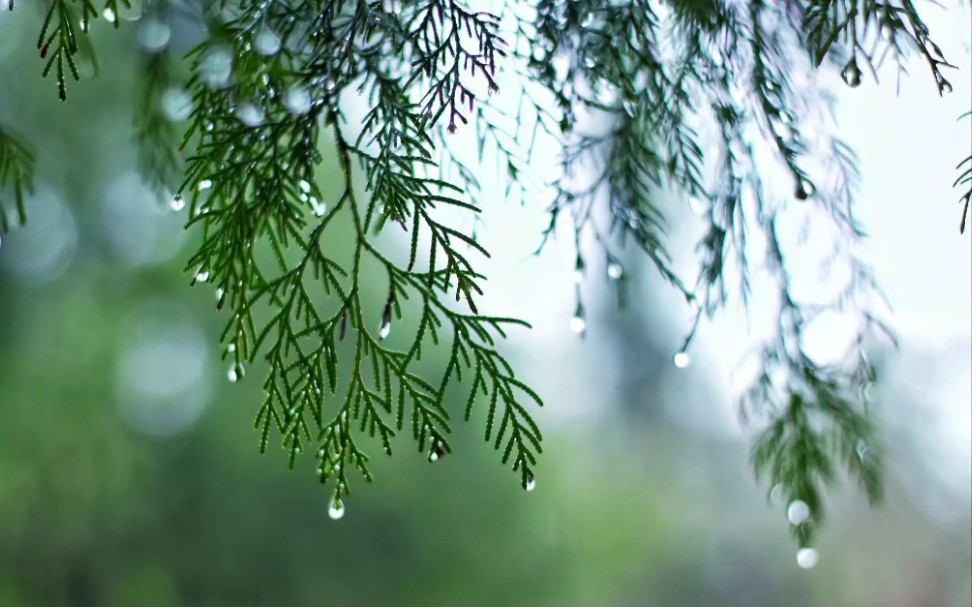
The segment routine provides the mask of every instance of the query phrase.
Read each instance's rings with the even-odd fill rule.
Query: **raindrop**
[[[683,369],[689,366],[691,361],[690,355],[684,351],[678,351],[673,357],[673,361],[675,366],[680,369]]]
[[[264,56],[272,56],[278,53],[282,45],[281,39],[276,33],[271,30],[264,28],[259,31],[254,38],[254,46],[259,53]]]
[[[342,500],[336,497],[332,497],[328,509],[328,514],[331,519],[336,520],[341,519],[345,513],[345,508]]]
[[[201,62],[200,68],[201,76],[206,85],[212,88],[220,88],[224,87],[229,83],[232,72],[233,57],[229,50],[224,47],[220,46],[209,49]]]
[[[310,109],[311,105],[311,98],[309,92],[303,87],[299,85],[293,85],[285,92],[283,101],[286,108],[293,114],[300,115],[307,113]]]
[[[390,333],[391,328],[391,324],[389,320],[383,320],[383,321],[379,328],[378,333],[379,339],[383,339],[387,338]]]
[[[160,52],[168,45],[171,35],[171,30],[167,22],[151,16],[140,25],[138,32],[138,41],[143,50],[149,53],[156,53]]]
[[[623,275],[623,267],[619,263],[615,262],[610,262],[607,267],[607,273],[608,277],[612,280],[619,280]]]
[[[323,217],[327,210],[327,204],[318,200],[316,197],[310,197],[310,202],[315,216],[319,217]]]
[[[527,477],[525,488],[527,492],[531,492],[535,490],[536,486],[536,481],[532,474]]]
[[[860,69],[857,64],[856,59],[852,58],[844,67],[841,72],[841,77],[849,87],[856,87],[860,85],[862,78],[862,74]]]
[[[213,183],[210,179],[203,179],[198,182],[197,187],[199,191],[203,191],[208,189],[212,187]]]
[[[220,287],[216,289],[215,294],[215,295],[217,302],[222,301],[224,297],[225,293],[224,289]]]
[[[235,343],[229,343],[227,347],[227,352],[231,353],[235,352],[237,348]]]
[[[263,109],[251,102],[244,102],[236,109],[236,114],[240,121],[245,125],[252,128],[258,127],[264,122],[265,114]]]
[[[298,183],[299,188],[305,193],[310,193],[312,188],[311,184],[306,180],[301,179]]]
[[[805,200],[814,194],[815,190],[813,183],[806,179],[802,179],[798,185],[795,192],[795,197],[800,200]]]
[[[177,193],[170,201],[169,206],[172,211],[181,211],[185,206],[185,199],[181,193]]]
[[[586,326],[586,322],[582,315],[579,313],[576,314],[570,319],[569,324],[572,331],[579,334],[584,332]]]
[[[116,20],[116,16],[114,12],[111,8],[105,8],[102,14],[106,21],[113,24]]]
[[[236,365],[232,365],[228,370],[227,375],[228,380],[233,383],[237,382],[240,378],[237,372]]]
[[[817,550],[813,548],[805,547],[799,549],[796,554],[796,558],[798,566],[804,569],[810,569],[816,566],[819,560],[819,554]]]
[[[787,512],[787,518],[792,525],[799,525],[807,521],[810,517],[811,512],[809,506],[803,501],[798,499],[793,501],[788,505]]]
[[[201,270],[196,274],[195,279],[198,282],[205,282],[209,279],[210,273],[206,270]]]
[[[189,117],[193,108],[193,104],[191,96],[184,90],[180,88],[174,87],[164,91],[161,100],[161,105],[163,113],[170,121],[183,121]]]

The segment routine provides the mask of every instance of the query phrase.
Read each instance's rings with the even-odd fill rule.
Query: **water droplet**
[[[307,180],[301,179],[298,183],[299,189],[305,193],[310,193],[312,189],[311,184]]]
[[[240,104],[236,111],[236,115],[243,124],[249,127],[254,128],[259,126],[264,122],[265,116],[264,110],[260,107],[250,102],[245,102]]]
[[[281,39],[276,33],[269,29],[263,28],[258,32],[254,38],[253,43],[258,53],[264,56],[272,56],[278,53],[282,45]]]
[[[619,280],[623,275],[623,267],[619,263],[615,262],[610,262],[607,267],[607,273],[608,277],[612,280]]]
[[[217,302],[219,302],[223,300],[225,293],[224,289],[220,287],[216,289],[215,294],[215,295]]]
[[[313,213],[318,217],[323,217],[327,210],[327,204],[318,200],[317,198],[312,196],[309,200],[312,207]]]
[[[285,92],[283,102],[286,108],[293,114],[300,115],[307,113],[310,109],[311,105],[311,98],[309,92],[303,87],[299,85],[293,85]]]
[[[230,79],[232,75],[233,57],[230,51],[226,47],[218,46],[209,49],[203,58],[199,67],[200,74],[204,83],[211,88],[222,88],[229,84]]]
[[[198,182],[197,187],[199,191],[202,191],[211,188],[213,184],[210,179],[203,179]]]
[[[177,193],[170,201],[169,205],[171,210],[177,212],[182,210],[185,206],[185,199],[181,193]]]
[[[163,114],[171,121],[182,121],[188,118],[191,114],[193,107],[193,102],[191,96],[184,90],[177,87],[172,87],[164,92],[161,99],[161,106]]]
[[[787,508],[787,518],[792,525],[800,525],[807,521],[810,517],[811,512],[809,506],[803,501],[798,499],[792,501]]]
[[[238,381],[240,378],[237,372],[236,365],[234,364],[228,369],[227,373],[227,377],[229,381],[234,383]]]
[[[856,59],[852,58],[844,67],[841,72],[841,77],[849,87],[856,87],[860,85],[862,78],[862,74],[860,69],[857,64]]]
[[[429,460],[431,462],[436,462],[439,458],[439,454],[434,451],[430,453]]]
[[[535,490],[536,486],[536,481],[532,474],[527,477],[525,488],[526,491],[531,492]]]
[[[387,321],[383,321],[379,328],[378,335],[379,339],[383,339],[387,338],[390,333],[391,325],[390,321],[385,320]]]
[[[678,351],[673,357],[673,361],[675,366],[680,369],[684,369],[690,365],[691,361],[690,355],[684,351]]]
[[[232,353],[236,351],[237,347],[235,343],[229,343],[227,347],[227,352]]]
[[[815,191],[815,187],[813,183],[807,179],[803,179],[797,186],[795,193],[795,197],[800,200],[805,200],[812,196]]]
[[[111,8],[105,8],[102,14],[105,20],[113,24],[116,20],[116,16],[114,12]]]
[[[815,548],[805,547],[799,549],[796,554],[796,558],[798,566],[804,569],[810,569],[816,566],[819,560],[819,553]]]
[[[328,514],[331,519],[338,520],[344,516],[345,512],[343,501],[336,497],[332,497],[328,509]]]
[[[160,52],[168,45],[171,35],[171,30],[169,25],[164,21],[155,17],[150,17],[142,22],[138,30],[138,41],[143,50],[148,53],[156,53]]]
[[[209,271],[201,269],[196,275],[194,279],[198,282],[206,282],[210,276]]]

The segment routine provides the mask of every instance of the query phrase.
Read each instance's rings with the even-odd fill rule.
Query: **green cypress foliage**
[[[880,449],[864,401],[875,374],[864,352],[875,337],[894,339],[871,305],[880,292],[855,250],[863,234],[852,209],[858,179],[853,152],[836,136],[823,77],[832,72],[854,88],[889,59],[902,71],[909,55],[924,61],[941,95],[953,89],[943,70],[951,68],[910,0],[670,0],[498,0],[485,4],[466,0],[203,0],[141,2],[142,85],[135,127],[142,172],[159,191],[174,191],[173,209],[186,209],[199,246],[186,265],[195,282],[212,284],[228,320],[222,335],[231,381],[241,380],[254,361],[265,361],[264,398],[255,419],[261,451],[280,440],[292,467],[303,454],[316,459],[321,483],[332,482],[332,516],[339,518],[355,472],[371,481],[366,436],[390,454],[394,435],[407,432],[431,462],[448,453],[452,418],[482,410],[485,437],[530,490],[542,436],[532,417],[541,396],[520,380],[498,347],[508,330],[527,323],[477,309],[485,277],[475,269],[486,252],[469,230],[455,229],[446,220],[459,212],[478,217],[486,201],[479,181],[486,157],[497,162],[508,196],[549,201],[549,237],[560,217],[568,217],[577,246],[577,274],[582,277],[590,255],[605,256],[610,278],[620,280],[619,249],[628,242],[641,251],[693,309],[694,322],[675,363],[684,367],[696,329],[736,297],[748,304],[754,279],[768,279],[777,294],[777,333],[759,349],[761,372],[740,403],[742,412],[764,422],[752,448],[752,464],[785,499],[798,543],[808,547],[824,514],[822,491],[845,468],[873,501],[881,495]],[[54,79],[61,99],[68,97],[68,80],[80,80],[78,58],[94,53],[85,35],[96,18],[119,25],[121,12],[137,10],[130,0],[48,0],[37,42],[43,74]],[[799,244],[781,236],[781,212],[803,203],[836,235],[834,256],[849,268],[848,286],[829,301],[809,301],[795,292],[788,254]],[[669,256],[665,189],[701,210],[706,225],[695,278],[679,277]],[[858,321],[859,333],[843,363],[823,365],[804,353],[805,331],[815,318],[830,311]],[[0,131],[0,192],[11,192],[21,221],[34,163],[30,148],[7,130]],[[559,178],[548,184],[538,178],[533,152],[551,142],[560,146]],[[207,32],[184,57],[169,41],[172,27],[194,22]],[[334,155],[343,180],[330,199],[314,175],[323,158]],[[474,167],[448,144],[451,134],[473,131],[481,166]],[[377,239],[383,230],[403,230],[411,241],[407,253],[388,254]],[[351,230],[354,252],[345,260],[328,246],[331,234]],[[368,307],[363,284],[387,284],[381,306]],[[432,348],[446,352],[442,369],[419,364]],[[765,177],[782,169],[790,183],[783,194]],[[584,332],[584,307],[578,293],[574,330]],[[965,160],[956,186],[972,181],[971,158]],[[366,102],[364,117],[348,115],[350,99]],[[499,92],[517,101],[512,111],[489,98]],[[0,198],[0,228],[7,230],[9,203]],[[578,243],[592,236],[602,249],[582,251]],[[389,333],[406,334],[405,347],[390,346]],[[350,343],[352,356],[338,358],[338,343]],[[964,226],[971,190],[962,196]]]

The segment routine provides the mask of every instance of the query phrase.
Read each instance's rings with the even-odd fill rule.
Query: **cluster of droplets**
[[[799,526],[805,524],[810,520],[812,512],[808,504],[801,499],[795,499],[790,502],[787,507],[786,514],[789,523],[794,526]],[[796,554],[796,560],[799,567],[805,569],[810,569],[816,566],[819,560],[819,554],[817,550],[811,547],[804,546],[799,548]]]

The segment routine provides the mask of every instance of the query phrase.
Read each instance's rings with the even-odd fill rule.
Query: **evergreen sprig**
[[[27,216],[25,201],[26,196],[33,192],[35,159],[33,151],[21,137],[0,126],[0,236],[10,230],[10,212],[5,195],[8,191],[12,195],[14,211],[18,222],[22,224],[26,222]]]
[[[692,306],[692,323],[678,356],[684,357],[701,325],[737,297],[748,306],[756,276],[770,280],[776,294],[775,335],[759,348],[760,373],[742,399],[742,413],[763,422],[752,451],[753,464],[789,502],[807,508],[792,529],[801,546],[809,545],[823,516],[823,489],[846,467],[873,501],[881,496],[877,435],[864,409],[875,373],[865,354],[875,337],[895,338],[880,316],[881,293],[855,249],[864,236],[853,209],[858,178],[854,154],[833,132],[830,96],[819,75],[834,70],[853,88],[891,56],[900,76],[911,53],[927,62],[940,95],[953,89],[943,72],[949,65],[911,0],[724,1],[495,0],[485,12],[462,0],[224,0],[200,3],[195,16],[210,32],[190,53],[192,112],[179,147],[189,152],[173,209],[187,204],[201,244],[188,263],[194,280],[216,286],[218,307],[230,316],[222,335],[234,382],[258,359],[267,365],[264,400],[255,419],[263,451],[277,434],[293,468],[304,451],[315,457],[321,482],[334,481],[332,512],[341,512],[353,469],[371,481],[366,436],[390,454],[394,436],[407,431],[432,462],[450,451],[452,404],[459,387],[467,421],[479,400],[485,403],[485,436],[531,489],[541,435],[528,407],[541,401],[496,348],[508,327],[527,324],[517,319],[479,314],[476,301],[484,290],[476,259],[488,254],[474,237],[484,192],[481,175],[487,158],[495,159],[508,196],[550,201],[545,243],[566,215],[576,246],[576,273],[583,279],[595,242],[620,285],[620,252],[629,240]],[[172,182],[180,164],[161,99],[176,84],[168,54],[154,50],[147,59],[136,129],[144,169],[159,189]],[[90,0],[52,0],[39,39],[45,74],[55,71],[63,100],[67,73],[78,79],[79,34],[97,14]],[[791,260],[800,241],[782,233],[781,225],[801,212],[835,241],[824,269],[840,268],[848,278],[829,296],[798,290]],[[693,281],[679,275],[669,253],[670,192],[700,210],[707,229],[697,245],[699,266]],[[817,319],[830,313],[856,321],[857,330],[843,361],[824,364],[806,353],[806,331]],[[315,176],[325,148],[333,150],[343,178],[336,199],[329,201]],[[562,151],[557,178],[544,182],[535,167],[534,151],[549,144]],[[31,173],[24,147],[0,162],[0,179]],[[401,229],[410,242],[406,256],[384,253],[381,235]],[[449,141],[461,129],[473,129],[478,148],[471,155]],[[444,369],[428,369],[421,354],[437,348],[447,353]],[[330,243],[336,233],[351,233],[350,257]],[[457,229],[449,222],[458,213],[474,217],[472,230]],[[385,341],[393,325],[409,345],[399,350]],[[364,117],[353,121],[346,111],[351,100],[367,105]],[[972,181],[972,157],[960,165],[959,185]],[[385,287],[377,311],[367,295],[376,283]],[[584,330],[584,306],[578,289],[576,329]],[[962,196],[964,223],[972,190]],[[149,3],[164,18],[165,3]],[[110,0],[105,15],[120,8]]]

